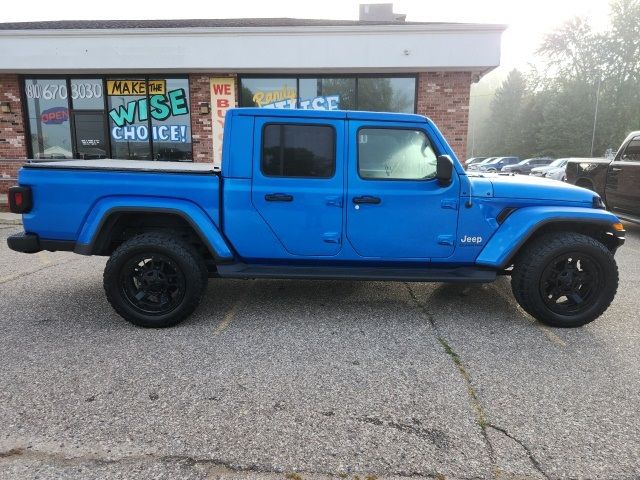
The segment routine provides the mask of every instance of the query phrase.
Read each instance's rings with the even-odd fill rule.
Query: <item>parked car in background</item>
[[[569,159],[565,158],[555,160],[547,166],[536,167],[531,170],[530,175],[538,177],[550,178],[551,179],[565,181],[565,176],[566,166]]]
[[[480,164],[479,168],[478,170],[482,172],[498,172],[502,170],[502,168],[508,165],[512,165],[521,161],[519,157],[512,156],[510,157],[496,157],[489,162]]]
[[[470,165],[477,164],[487,159],[489,157],[472,157],[468,159],[464,162],[464,163],[466,167],[469,167]]]
[[[640,131],[630,133],[617,152],[612,161],[604,158],[598,159],[591,158],[569,159],[566,168],[566,182],[598,192],[603,198],[608,209],[623,218],[640,224]]]
[[[477,171],[481,165],[485,164],[494,160],[497,157],[488,157],[483,160],[478,162],[475,162],[469,165],[467,165],[467,169],[473,171]]]
[[[529,174],[533,168],[543,166],[549,165],[554,160],[549,157],[537,157],[523,160],[520,162],[512,165],[508,165],[502,168],[501,172],[506,172],[520,174]]]

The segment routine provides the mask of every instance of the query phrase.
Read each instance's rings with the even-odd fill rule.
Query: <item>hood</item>
[[[562,182],[546,180],[538,177],[523,175],[511,175],[484,174],[477,176],[469,176],[473,186],[473,196],[479,196],[476,192],[487,195],[487,183],[491,182],[493,197],[498,198],[530,199],[541,200],[576,202],[591,204],[596,193],[589,190]]]

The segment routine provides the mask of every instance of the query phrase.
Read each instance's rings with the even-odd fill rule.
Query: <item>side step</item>
[[[319,266],[305,266],[256,265],[240,263],[228,265],[217,265],[218,275],[225,278],[263,278],[286,279],[360,280],[414,281],[419,282],[491,282],[496,279],[497,271],[480,267],[430,268],[380,267]]]

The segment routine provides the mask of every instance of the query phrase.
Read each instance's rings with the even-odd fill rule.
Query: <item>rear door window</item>
[[[322,125],[276,124],[268,124],[264,126],[261,165],[261,171],[266,176],[279,177],[330,178],[334,176],[336,162],[335,149],[335,131],[332,126]]]

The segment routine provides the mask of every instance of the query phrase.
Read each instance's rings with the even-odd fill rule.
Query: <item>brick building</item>
[[[285,19],[253,19],[146,21],[67,21],[0,24],[0,194],[5,194],[24,158],[116,158],[218,162],[224,111],[231,106],[255,106],[273,108],[345,109],[414,112],[429,116],[437,123],[460,158],[465,157],[470,85],[499,64],[502,25],[404,22],[404,16],[393,14],[389,5],[387,10],[362,5],[360,21]]]

